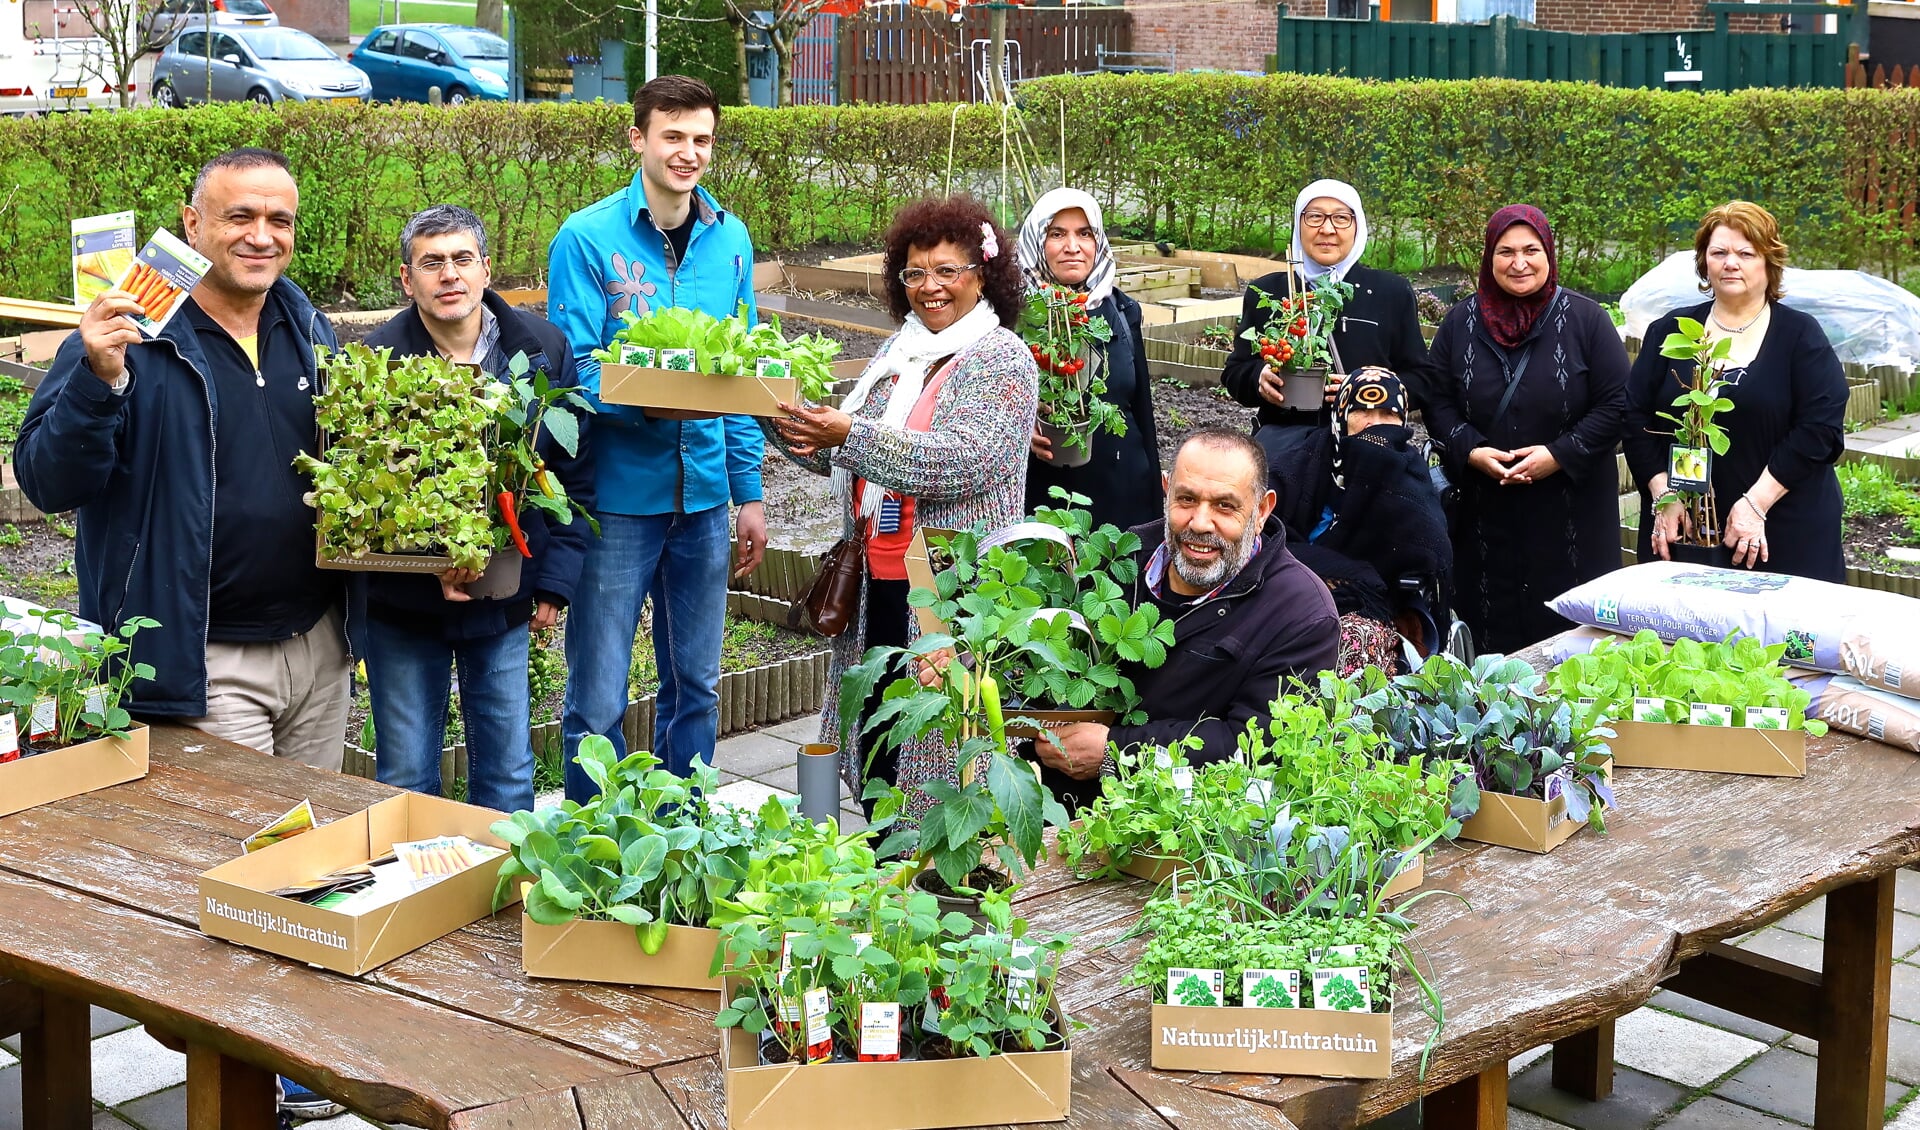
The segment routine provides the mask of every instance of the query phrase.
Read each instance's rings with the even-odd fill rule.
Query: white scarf
[[[1313,182],[1297,195],[1293,216],[1293,233],[1290,253],[1292,258],[1301,264],[1303,274],[1309,283],[1331,273],[1335,282],[1344,281],[1349,270],[1361,259],[1368,241],[1368,229],[1366,216],[1356,189],[1343,181],[1324,179]],[[1300,217],[1309,202],[1320,197],[1333,198],[1346,205],[1354,214],[1354,242],[1347,255],[1331,266],[1320,264],[1304,252]]]
[[[922,395],[931,365],[942,357],[958,356],[1001,325],[992,305],[982,296],[971,310],[941,332],[930,331],[916,313],[909,313],[901,328],[881,355],[875,358],[843,404],[842,411],[856,417],[880,381],[898,375],[879,424],[901,429]],[[851,505],[853,476],[846,468],[835,466],[832,476],[833,492],[846,505]],[[869,521],[879,514],[885,490],[866,489],[863,494],[861,518]]]
[[[1017,259],[1026,276],[1035,284],[1055,281],[1046,265],[1044,249],[1047,228],[1057,214],[1064,210],[1078,208],[1084,211],[1094,232],[1095,246],[1092,270],[1083,285],[1088,295],[1087,308],[1098,307],[1112,292],[1117,274],[1117,262],[1104,230],[1102,209],[1093,196],[1081,190],[1063,187],[1046,192],[1037,200],[1021,225],[1017,240]]]

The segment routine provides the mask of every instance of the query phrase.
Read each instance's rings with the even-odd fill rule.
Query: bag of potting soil
[[[1909,751],[1920,752],[1920,702],[1875,688],[1852,676],[1816,674],[1795,678],[1795,683],[1811,692],[1814,699],[1807,712],[1809,717],[1817,717],[1834,729],[1861,736]]]
[[[1676,639],[1721,640],[1734,630],[1770,645],[1785,643],[1785,663],[1811,670],[1849,674],[1905,696],[1920,698],[1920,600],[1897,594],[1772,573],[1654,561],[1621,569],[1571,589],[1548,603],[1552,609],[1577,623],[1629,635],[1651,628],[1669,644]]]

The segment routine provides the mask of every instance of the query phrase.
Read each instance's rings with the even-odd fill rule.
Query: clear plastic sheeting
[[[1838,270],[1807,270],[1788,267],[1783,284],[1785,304],[1814,316],[1821,324],[1841,360],[1869,366],[1886,364],[1909,370],[1920,360],[1920,297],[1887,280],[1860,271]],[[1643,339],[1651,322],[1677,309],[1699,304],[1707,298],[1700,288],[1692,250],[1674,253],[1640,278],[1620,298],[1626,336]]]

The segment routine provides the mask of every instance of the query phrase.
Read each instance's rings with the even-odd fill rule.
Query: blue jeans
[[[369,620],[367,671],[377,750],[377,777],[383,783],[438,796],[452,672],[457,672],[469,764],[468,802],[506,812],[532,808],[534,759],[530,737],[527,627],[522,625],[494,636],[451,643],[371,616]]]
[[[685,776],[696,756],[711,761],[717,739],[720,666],[731,541],[727,505],[695,513],[639,516],[598,514],[602,534],[589,547],[567,620],[565,644],[569,675],[563,719],[567,798],[584,804],[599,791],[574,761],[581,738],[592,733],[608,737],[620,758],[627,754],[621,723],[629,701],[629,678],[634,640],[645,601],[653,597],[652,631],[660,686],[655,705],[653,751],[671,771]]]

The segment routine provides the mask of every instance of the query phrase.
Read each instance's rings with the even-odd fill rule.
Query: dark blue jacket
[[[27,498],[44,513],[78,511],[75,561],[79,614],[112,630],[133,616],[150,616],[162,626],[140,632],[133,641],[129,661],[152,664],[155,679],[132,683],[125,703],[132,713],[199,718],[206,713],[206,649],[215,482],[214,466],[216,394],[207,359],[188,318],[176,315],[159,337],[127,348],[131,384],[125,395],[116,395],[92,372],[77,331],[67,337],[30,404],[13,452],[16,476]],[[303,340],[330,348],[338,344],[329,322],[294,284],[282,277],[272,291]],[[364,619],[364,586],[348,582],[347,635],[349,650],[357,656]],[[305,356],[310,381],[318,382],[310,350]]]
[[[536,598],[564,607],[571,602],[592,533],[585,517],[577,513],[569,524],[556,523],[541,511],[523,507],[519,518],[533,557],[522,564],[520,589],[510,598],[456,602],[446,601],[436,578],[424,575],[374,574],[369,577],[369,600],[376,615],[451,642],[493,636],[527,621]],[[482,367],[504,371],[506,362],[519,353],[527,354],[531,371],[545,371],[553,384],[567,388],[578,384],[575,361],[564,335],[547,320],[514,308],[489,288],[482,299],[499,322],[499,345]],[[571,457],[543,430],[537,448],[550,473],[557,476],[569,496],[591,512],[595,500],[592,467],[588,454],[591,415],[570,408],[579,423],[579,445]],[[368,348],[393,348],[395,356],[431,355],[436,348],[415,307],[409,306],[366,338]]]

